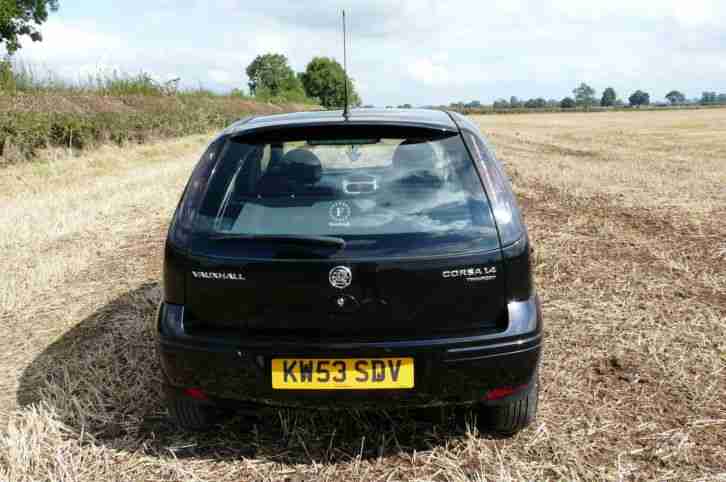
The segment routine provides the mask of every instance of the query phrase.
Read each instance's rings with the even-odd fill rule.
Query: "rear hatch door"
[[[248,335],[291,338],[328,339],[361,339],[412,338],[495,329],[501,324],[506,312],[505,285],[498,251],[445,258],[419,258],[379,261],[353,260],[256,260],[207,259],[197,267],[190,269],[186,278],[187,312],[193,326],[214,330],[230,330]]]

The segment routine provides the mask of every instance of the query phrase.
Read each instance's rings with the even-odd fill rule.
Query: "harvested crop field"
[[[686,111],[507,115],[477,117],[512,176],[534,241],[537,283],[544,302],[546,337],[539,418],[533,426],[510,439],[478,434],[445,413],[440,421],[425,414],[349,412],[331,415],[270,410],[252,427],[233,417],[215,432],[202,435],[179,432],[167,420],[158,389],[158,369],[148,331],[159,299],[161,251],[166,223],[193,164],[203,148],[205,135],[122,149],[107,146],[76,159],[11,166],[0,170],[0,240],[4,265],[0,297],[0,329],[4,337],[0,374],[0,480],[337,480],[666,479],[726,479],[726,125],[726,109]]]

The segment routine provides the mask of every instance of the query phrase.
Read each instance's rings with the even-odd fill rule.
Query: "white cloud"
[[[26,38],[22,41],[23,47],[22,54],[38,60],[54,60],[60,58],[70,58],[94,56],[109,56],[120,49],[124,49],[124,40],[119,36],[100,31],[90,22],[62,22],[56,19],[51,19],[42,28],[43,42],[33,42]]]
[[[447,85],[450,81],[449,69],[443,65],[434,63],[431,59],[417,59],[408,65],[408,71],[412,78],[427,85]]]
[[[719,0],[554,0],[545,3],[539,0],[459,1],[455,3],[430,0],[321,0],[315,3],[274,0],[252,3],[241,0],[225,0],[213,3],[200,0],[128,0],[123,10],[114,7],[115,2],[93,2],[92,19],[53,17],[43,28],[45,40],[42,44],[27,43],[20,55],[72,79],[100,64],[133,73],[145,70],[163,78],[171,75],[182,77],[182,85],[225,89],[245,85],[244,69],[254,56],[266,52],[283,52],[299,72],[314,55],[342,58],[339,10],[346,7],[350,34],[349,73],[357,82],[365,104],[425,104],[467,99],[490,101],[498,97],[563,97],[578,83],[585,80],[599,91],[612,84],[623,98],[637,88],[649,90],[653,99],[676,87],[694,97],[703,90],[723,90],[726,83],[726,31],[726,2]]]
[[[208,72],[208,77],[214,82],[225,85],[234,85],[239,82],[239,77],[236,77],[231,73],[229,71],[217,69],[210,69]]]
[[[609,17],[628,18],[636,20],[657,19],[661,20],[670,19],[682,24],[690,26],[695,26],[718,23],[724,17],[724,8],[722,0],[690,0],[686,2],[682,0],[614,0],[597,2],[593,1],[569,0],[552,0],[549,5],[558,15],[575,20],[599,21]]]

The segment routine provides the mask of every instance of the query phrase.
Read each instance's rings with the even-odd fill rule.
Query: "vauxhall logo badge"
[[[339,289],[343,289],[348,287],[351,283],[352,279],[352,274],[351,270],[347,267],[343,266],[337,266],[330,270],[329,275],[329,280],[332,286]]]
[[[192,277],[199,279],[224,280],[241,281],[245,281],[246,279],[241,273],[223,272],[212,272],[196,271],[192,271]]]

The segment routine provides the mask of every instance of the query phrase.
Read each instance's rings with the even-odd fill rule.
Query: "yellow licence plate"
[[[290,359],[272,359],[272,389],[405,389],[414,387],[414,358],[333,359]]]

